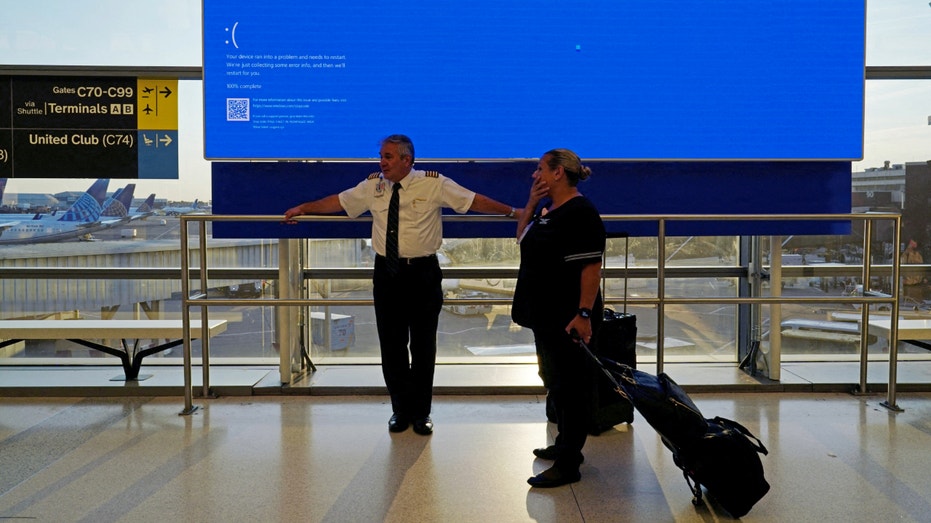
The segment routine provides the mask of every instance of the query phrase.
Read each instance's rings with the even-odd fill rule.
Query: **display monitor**
[[[860,160],[863,149],[865,2],[844,0],[755,0],[729,1],[616,0],[550,1],[503,0],[378,2],[370,0],[309,1],[267,0],[260,5],[246,0],[204,0],[205,158],[210,159],[291,159],[358,160],[376,158],[380,138],[398,132],[413,138],[419,160],[502,160],[534,158],[552,147],[567,147],[592,160]]]

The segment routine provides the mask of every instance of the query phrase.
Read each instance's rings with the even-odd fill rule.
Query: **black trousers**
[[[439,315],[443,302],[441,269],[435,256],[402,261],[398,274],[393,276],[389,274],[384,257],[378,255],[375,260],[373,297],[380,345],[383,375],[391,399],[393,412],[414,419],[425,417],[431,413],[433,383],[436,358],[436,337]]]
[[[589,423],[592,415],[592,388],[589,381],[591,376],[588,358],[578,344],[574,342],[563,329],[547,326],[533,329],[535,342],[541,374],[545,386],[550,393],[558,431],[555,442],[559,456],[553,466],[566,471],[577,471],[583,460],[582,450],[587,439]]]

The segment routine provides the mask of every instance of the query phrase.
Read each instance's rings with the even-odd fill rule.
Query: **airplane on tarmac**
[[[133,197],[135,184],[130,184],[123,188],[118,189],[101,204],[102,209],[101,216],[103,224],[114,224],[120,221],[129,221],[129,216],[128,209]],[[49,217],[58,215],[58,211],[53,211],[47,214],[39,213],[15,214],[0,214],[0,218],[5,222],[16,222],[37,219],[41,217]]]
[[[100,220],[109,179],[98,179],[91,186],[68,210],[61,214],[39,214],[31,219],[0,223],[0,245],[51,242],[78,238],[104,227]]]
[[[197,199],[196,198],[191,206],[168,206],[159,210],[161,214],[172,216],[176,216],[188,214],[207,214],[208,207]]]

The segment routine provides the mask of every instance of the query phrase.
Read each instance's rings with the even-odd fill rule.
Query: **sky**
[[[152,66],[201,67],[201,2],[196,0],[95,0],[91,2],[68,0],[0,0],[0,65]],[[882,166],[885,161],[895,164],[931,160],[931,81],[883,81],[866,82],[864,159],[853,164],[853,171]],[[870,0],[867,4],[866,62],[868,66],[908,65],[931,66],[931,6],[927,0]],[[210,163],[203,159],[203,130],[201,81],[181,81],[179,87],[179,180],[137,180],[136,195],[144,195],[154,192],[161,198],[176,200],[210,199]],[[8,192],[48,192],[49,180],[11,179],[7,187]],[[53,183],[58,190],[84,190],[88,184],[86,180],[62,180]],[[848,3],[852,0],[810,0],[814,2]],[[111,191],[130,180],[113,180]]]

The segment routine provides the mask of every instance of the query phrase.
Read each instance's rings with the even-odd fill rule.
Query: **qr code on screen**
[[[248,98],[227,98],[227,121],[250,121],[250,107]]]

